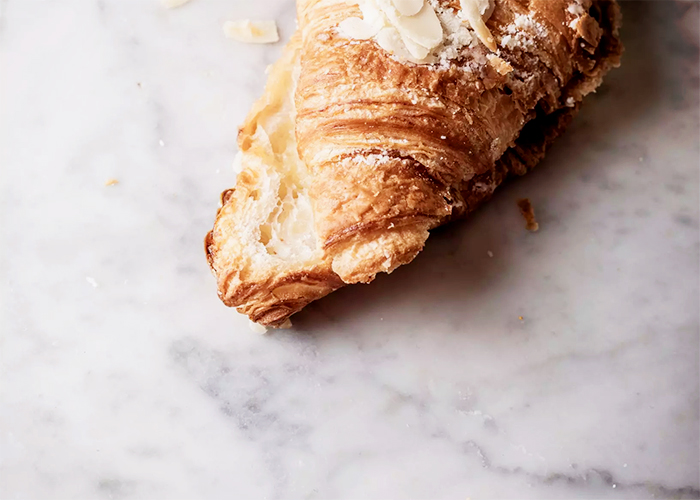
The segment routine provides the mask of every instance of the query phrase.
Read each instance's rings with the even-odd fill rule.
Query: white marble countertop
[[[203,237],[212,224],[220,191],[232,184],[236,129],[265,81],[264,70],[282,46],[244,46],[223,37],[220,25],[228,18],[275,18],[285,39],[294,27],[294,7],[289,0],[198,0],[172,11],[146,0],[3,0],[0,4],[0,105],[1,257],[0,499],[458,499],[699,498],[699,222],[698,3],[624,2],[626,54],[621,68],[612,74],[536,172],[507,186],[467,221],[437,231],[415,262],[367,286],[347,287],[295,316],[295,329],[262,337],[249,331],[246,321],[220,303],[203,254]],[[542,230],[528,234],[515,204],[520,196],[532,199]]]

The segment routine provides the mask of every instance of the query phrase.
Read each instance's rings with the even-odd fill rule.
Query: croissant
[[[597,88],[606,72],[619,65],[622,48],[619,38],[620,12],[615,0],[461,0],[362,0],[359,6],[350,0],[297,0],[298,27],[278,62],[271,67],[264,94],[254,105],[238,133],[239,152],[234,163],[238,173],[235,188],[224,190],[214,226],[205,239],[205,249],[222,301],[261,325],[278,327],[307,304],[347,284],[371,282],[379,272],[389,272],[410,261],[422,250],[431,229],[472,212],[509,176],[523,174],[533,168],[576,113],[584,96]],[[371,13],[389,2],[393,1],[378,26]],[[434,37],[436,28],[442,32],[442,39]],[[424,11],[428,24],[419,24]]]

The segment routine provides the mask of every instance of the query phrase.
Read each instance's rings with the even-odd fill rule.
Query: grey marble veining
[[[411,264],[366,286],[345,287],[294,317],[295,329],[261,337],[249,331],[246,321],[220,303],[203,255],[202,238],[212,224],[219,192],[232,185],[236,128],[265,83],[264,68],[279,55],[282,46],[242,46],[221,36],[222,21],[244,17],[277,19],[285,40],[295,27],[292,1],[264,0],[248,4],[221,0],[197,0],[170,12],[154,1],[5,0],[0,3],[0,291],[0,499],[214,499],[452,499],[700,498],[699,378],[699,132],[698,3],[623,1],[625,54],[623,64],[587,102],[575,122],[535,172],[508,185],[468,220],[434,231],[424,252]],[[515,203],[520,196],[533,200],[541,230],[528,234]]]

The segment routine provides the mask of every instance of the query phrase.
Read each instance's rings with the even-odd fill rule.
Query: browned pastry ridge
[[[411,261],[423,247],[430,229],[469,213],[489,197],[509,175],[523,175],[541,160],[548,146],[567,127],[585,95],[595,90],[608,70],[619,65],[622,48],[619,38],[620,11],[615,0],[579,0],[586,13],[576,21],[568,8],[574,0],[497,0],[487,24],[499,48],[498,59],[483,45],[464,49],[459,58],[446,65],[400,62],[371,40],[350,40],[338,35],[338,22],[360,13],[356,5],[329,0],[298,0],[299,29],[272,70],[264,94],[253,107],[239,133],[238,179],[234,188],[224,192],[213,230],[205,239],[207,258],[218,281],[219,298],[261,325],[279,326],[304,306],[346,284],[372,281],[378,272],[388,272]],[[528,15],[540,29],[515,28],[518,15]],[[522,43],[507,43],[515,37]]]

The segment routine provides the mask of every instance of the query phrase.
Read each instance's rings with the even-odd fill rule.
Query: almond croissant
[[[584,96],[597,88],[606,72],[619,64],[622,48],[618,35],[620,12],[615,0],[491,0],[491,9],[478,11],[487,21],[471,21],[472,30],[463,35],[464,25],[452,22],[466,1],[426,0],[415,8],[431,9],[440,20],[443,39],[424,43],[434,32],[435,24],[413,29],[399,17],[414,4],[404,0],[386,15],[397,26],[372,25],[371,11],[348,0],[297,0],[299,28],[272,69],[264,94],[254,105],[239,132],[236,186],[224,192],[213,230],[205,238],[208,261],[216,277],[221,300],[261,325],[277,327],[309,303],[346,284],[372,281],[378,272],[388,272],[411,261],[424,246],[430,229],[475,210],[510,174],[523,175],[541,159],[550,144],[570,122]],[[348,19],[362,27],[355,38],[343,33],[341,24]],[[419,14],[406,17],[411,23]]]

